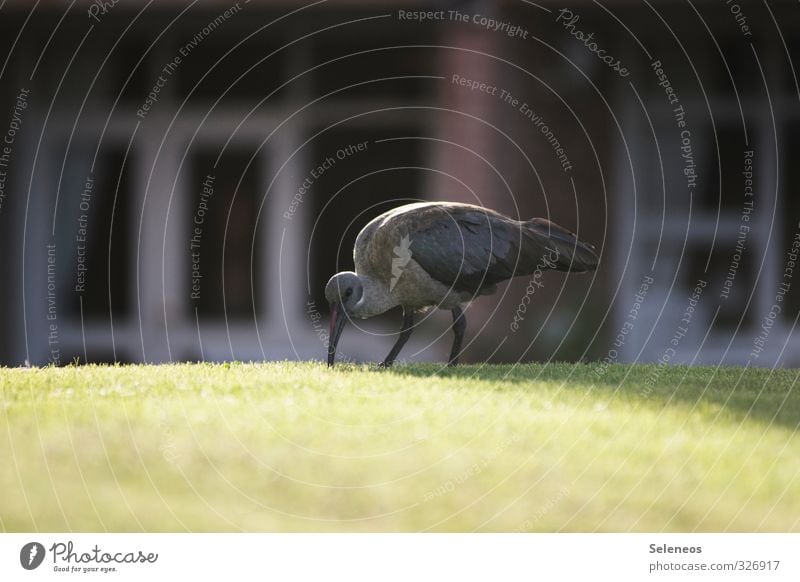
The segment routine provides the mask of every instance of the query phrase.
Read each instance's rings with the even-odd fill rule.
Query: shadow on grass
[[[556,363],[550,364],[491,365],[468,365],[450,368],[435,364],[401,364],[390,369],[374,368],[375,373],[405,376],[448,378],[462,380],[467,388],[470,381],[498,381],[520,384],[539,382],[562,384],[565,390],[595,390],[602,395],[655,408],[676,405],[695,407],[713,415],[729,416],[738,421],[755,420],[768,424],[773,423],[792,429],[800,428],[800,370],[773,370],[732,367],[711,368],[707,367],[640,365],[616,365]]]

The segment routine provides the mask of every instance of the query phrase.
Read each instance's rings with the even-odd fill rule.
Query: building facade
[[[520,218],[545,215],[596,245],[603,259],[597,273],[579,278],[548,275],[541,289],[522,278],[470,306],[467,361],[585,360],[800,365],[795,328],[800,307],[800,282],[792,279],[800,216],[797,173],[799,92],[792,59],[800,54],[800,17],[791,2],[748,8],[723,2],[574,4],[519,2],[402,3],[183,2],[74,5],[9,3],[0,9],[4,56],[2,100],[13,142],[5,160],[0,218],[3,273],[0,361],[10,365],[82,362],[153,362],[323,358],[328,327],[323,285],[336,270],[351,268],[354,236],[369,219],[399,203],[420,200],[457,200],[481,204]],[[356,361],[381,359],[388,351],[401,318],[393,312],[345,333],[341,352]],[[449,346],[448,314],[432,315],[402,354],[413,360],[442,360]]]

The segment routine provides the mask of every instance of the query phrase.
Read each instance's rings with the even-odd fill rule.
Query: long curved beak
[[[331,367],[334,365],[335,359],[336,348],[347,320],[347,315],[344,311],[340,303],[335,302],[330,304],[330,325],[329,332],[328,355],[328,366]]]

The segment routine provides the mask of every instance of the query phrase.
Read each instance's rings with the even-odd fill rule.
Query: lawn
[[[0,420],[0,530],[11,531],[649,531],[800,531],[800,398],[797,371],[590,365],[465,366],[451,371],[431,365],[401,365],[389,371],[346,364],[330,370],[318,362],[0,369],[3,409]]]

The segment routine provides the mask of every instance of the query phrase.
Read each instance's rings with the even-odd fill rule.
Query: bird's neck
[[[360,318],[369,318],[381,314],[398,305],[398,302],[393,298],[384,284],[374,278],[367,275],[360,275],[359,278],[363,287],[363,295],[361,299],[351,310],[351,315]]]

